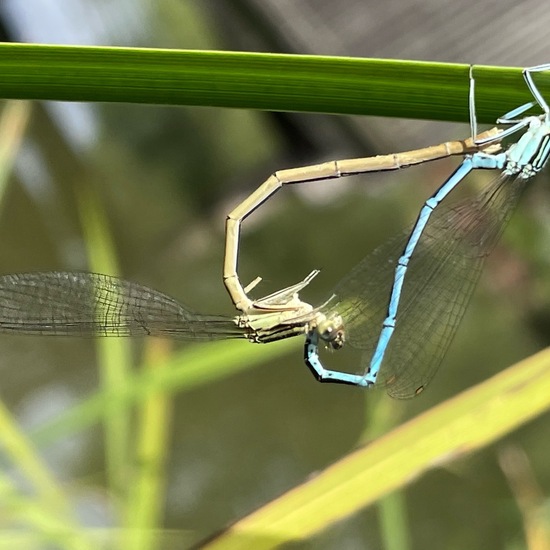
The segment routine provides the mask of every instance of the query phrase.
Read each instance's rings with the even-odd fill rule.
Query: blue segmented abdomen
[[[475,198],[448,205],[446,200],[435,209],[410,260],[406,271],[393,334],[388,346],[375,385],[385,387],[390,395],[397,398],[413,397],[428,384],[436,372],[455,334],[479,277],[485,259],[499,238],[528,182],[524,179],[499,176],[480,194]],[[332,308],[343,316],[347,344],[362,351],[361,372],[367,372],[385,319],[396,265],[408,239],[408,234],[393,240],[377,249],[340,282],[334,291],[337,297]]]

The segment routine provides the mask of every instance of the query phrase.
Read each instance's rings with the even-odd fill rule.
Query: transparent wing
[[[448,206],[444,203],[435,209],[411,259],[407,270],[396,321],[395,331],[387,349],[377,382],[385,386],[390,395],[397,398],[413,397],[430,382],[438,368],[462,318],[481,271],[485,258],[494,247],[526,186],[528,180],[498,176],[488,188],[477,197]],[[361,365],[362,373],[367,371],[385,318],[397,260],[403,251],[407,237],[394,239],[371,254],[338,284],[334,292],[337,297],[336,304],[331,308],[343,315],[346,331],[346,341],[353,347],[364,350]]]
[[[48,335],[101,336],[138,336],[149,335],[198,340],[244,337],[243,330],[238,328],[230,317],[201,315],[193,312],[164,294],[141,285],[106,275],[82,272],[46,272],[42,273],[13,274],[0,276],[0,332]]]

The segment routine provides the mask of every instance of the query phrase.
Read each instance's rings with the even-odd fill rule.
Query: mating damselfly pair
[[[533,74],[550,69],[548,64],[523,70],[524,80],[534,100],[504,115],[496,122],[505,127],[477,135],[475,104],[475,81],[470,67],[470,112],[472,135],[470,139],[394,155],[338,161],[275,173],[227,216],[224,282],[238,313],[235,317],[198,314],[157,290],[110,276],[83,272],[53,272],[4,275],[0,277],[0,332],[27,334],[91,336],[120,336],[153,335],[195,340],[245,338],[253,342],[270,342],[297,335],[305,336],[305,361],[318,380],[367,387],[384,386],[392,397],[412,397],[425,388],[437,370],[461,320],[480,273],[485,257],[490,253],[531,178],[543,168],[549,157],[550,109],[533,81]],[[378,248],[341,280],[323,304],[316,308],[300,299],[299,293],[319,271],[313,271],[304,281],[254,301],[247,294],[259,282],[259,278],[244,288],[238,279],[237,266],[240,227],[243,220],[283,186],[370,172],[389,171],[451,155],[466,155],[458,168],[423,206],[411,232]],[[499,170],[499,175],[481,194],[469,200],[447,205],[444,199],[473,169]],[[319,357],[320,344],[337,350],[347,345],[363,351],[359,374],[325,369]],[[501,139],[519,133],[521,138],[502,151]],[[543,114],[523,116],[536,105]]]

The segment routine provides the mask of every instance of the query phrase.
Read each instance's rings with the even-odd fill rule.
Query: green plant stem
[[[392,60],[235,52],[197,51],[20,44],[0,44],[0,97],[19,99],[43,99],[73,101],[100,101],[210,106],[285,111],[295,111],[386,116],[468,122],[468,65]],[[478,121],[490,123],[507,111],[531,99],[518,69],[477,66],[475,70]],[[548,77],[536,75],[544,95]]]

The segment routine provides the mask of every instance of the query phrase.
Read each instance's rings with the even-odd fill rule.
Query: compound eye
[[[318,324],[317,329],[320,338],[329,344],[334,349],[341,349],[344,343],[345,335],[341,320],[342,319],[325,319]]]

